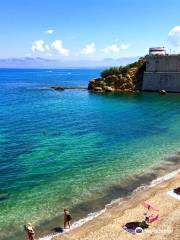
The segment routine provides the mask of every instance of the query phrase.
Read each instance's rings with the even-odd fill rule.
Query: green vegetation
[[[142,81],[143,77],[143,74],[145,70],[145,60],[141,57],[139,60],[133,63],[129,64],[124,67],[120,66],[121,67],[112,67],[108,69],[103,71],[100,78],[92,79],[89,83],[88,89],[92,91],[103,91],[107,92],[122,91],[130,91],[141,90]]]

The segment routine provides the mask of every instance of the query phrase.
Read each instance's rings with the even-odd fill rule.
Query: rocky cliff
[[[90,80],[88,87],[88,90],[92,91],[105,92],[130,92],[140,90],[142,89],[143,74],[145,70],[146,66],[146,64],[144,58],[140,58],[138,61],[131,64],[127,65],[124,67],[116,67],[105,70],[101,73],[101,77]]]

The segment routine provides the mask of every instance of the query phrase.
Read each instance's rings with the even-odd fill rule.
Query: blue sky
[[[138,56],[146,54],[149,47],[166,45],[167,49],[178,52],[180,48],[180,0],[88,0],[0,0],[0,58],[17,57],[27,57],[25,56],[66,59],[91,59],[114,58]]]

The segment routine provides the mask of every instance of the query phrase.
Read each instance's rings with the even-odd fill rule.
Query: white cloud
[[[109,46],[108,46],[101,50],[103,51],[103,52],[107,54],[111,52],[116,53],[120,51],[120,47],[118,45],[114,44],[113,44]]]
[[[174,27],[170,30],[170,31],[168,35],[169,39],[170,42],[175,46],[180,46],[180,26],[176,26]]]
[[[49,29],[45,31],[46,34],[50,35],[55,31],[53,29]]]
[[[95,52],[96,52],[95,44],[93,41],[92,43],[86,44],[84,48],[80,51],[80,53],[86,55],[90,55],[94,53]]]
[[[49,46],[46,44],[45,43],[43,40],[36,40],[38,41],[34,41],[32,45],[31,50],[34,52],[38,51],[39,52],[45,52],[47,50],[48,51],[49,50]]]
[[[127,49],[131,46],[128,44],[121,44],[120,47],[122,49]]]
[[[129,48],[130,45],[128,44],[123,44],[119,45],[115,44],[111,44],[113,45],[110,45],[101,50],[103,52],[106,54],[111,53],[118,53],[122,48],[123,50]]]
[[[60,40],[56,40],[51,44],[52,48],[54,48],[60,55],[67,56],[69,55],[69,49],[63,48],[62,43],[62,41]]]
[[[48,52],[50,49],[49,45],[47,44],[46,43],[45,48]]]

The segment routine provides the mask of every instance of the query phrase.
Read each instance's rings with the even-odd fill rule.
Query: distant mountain
[[[61,62],[56,60],[52,60],[41,58],[33,58],[27,57],[25,58],[16,58],[0,59],[0,68],[51,68],[62,65],[61,64]]]
[[[131,63],[137,60],[140,57],[131,57],[115,59],[110,58],[106,58],[102,60],[89,60],[69,61],[58,60],[54,59],[54,60],[42,58],[36,58],[26,57],[24,58],[16,58],[0,59],[0,68],[99,68],[124,65]]]

